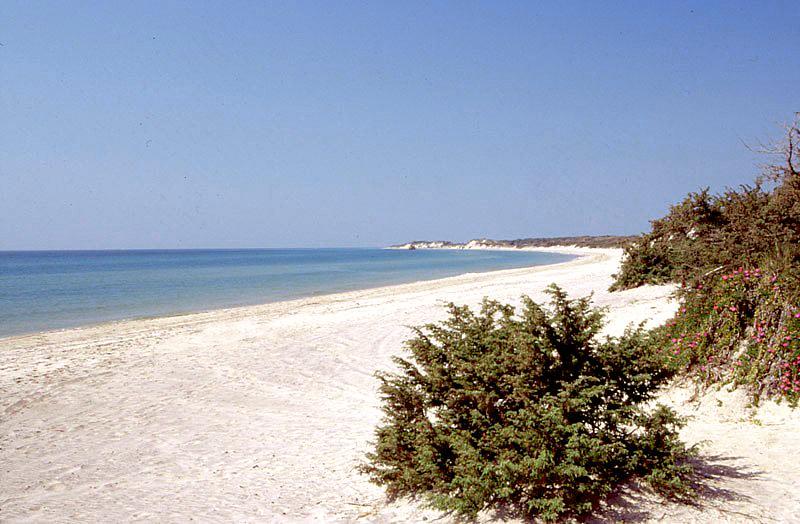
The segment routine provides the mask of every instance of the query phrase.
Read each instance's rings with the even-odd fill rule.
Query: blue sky
[[[0,8],[0,249],[378,246],[413,239],[452,239],[638,233],[687,192],[707,185],[716,190],[750,181],[763,160],[742,145],[780,137],[780,126],[800,110],[800,2],[481,2],[4,2]]]

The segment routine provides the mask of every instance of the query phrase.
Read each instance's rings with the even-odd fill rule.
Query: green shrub
[[[800,240],[800,208],[795,209],[784,197],[791,185],[788,179],[774,191],[765,191],[759,183],[754,186],[742,186],[738,191],[730,190],[720,195],[710,195],[707,189],[689,195],[679,204],[672,207],[666,217],[653,221],[651,231],[626,247],[621,267],[611,288],[612,291],[653,283],[678,282],[695,278],[720,266],[731,268],[757,265],[781,251],[791,252]]]
[[[706,384],[723,383],[747,386],[756,402],[763,396],[785,398],[795,406],[800,400],[800,320],[798,308],[800,301],[800,176],[796,151],[800,145],[800,128],[796,125],[789,128],[784,145],[772,152],[780,155],[784,163],[770,166],[755,184],[713,196],[706,190],[690,194],[663,218],[652,222],[652,230],[627,247],[620,270],[611,289],[624,289],[650,283],[681,282],[682,288],[678,294],[681,304],[678,314],[655,334],[670,369],[687,374]]]
[[[690,492],[686,477],[692,469],[683,460],[692,453],[676,437],[681,422],[669,408],[659,406],[649,413],[643,406],[667,378],[659,353],[651,348],[648,334],[642,329],[629,329],[622,338],[598,340],[604,314],[591,306],[588,298],[569,300],[564,292],[553,285],[549,290],[552,300],[550,311],[526,298],[519,317],[511,306],[485,300],[479,313],[450,304],[448,321],[416,329],[416,336],[407,343],[412,359],[395,358],[401,372],[379,374],[385,419],[376,432],[377,441],[363,469],[375,483],[385,486],[390,496],[423,496],[436,508],[471,516],[484,509],[502,507],[522,515],[554,519],[566,514],[584,514],[624,480],[638,475],[661,493],[679,497]]]
[[[656,333],[655,337],[660,339],[665,361],[673,371],[689,373],[705,384],[728,383],[745,386],[752,392],[754,402],[765,396],[788,400],[794,406],[800,399],[800,298],[798,282],[800,271],[797,267],[785,267],[781,269],[764,271],[759,268],[739,268],[728,273],[709,275],[680,290],[681,306],[675,317]]]
[[[679,204],[672,206],[665,217],[652,221],[650,231],[625,247],[623,262],[612,286],[612,291],[654,283],[677,282],[696,279],[701,275],[721,266],[729,270],[743,266],[750,267],[767,264],[773,259],[781,259],[795,265],[800,264],[800,181],[797,152],[800,147],[800,127],[795,125],[788,128],[785,143],[771,152],[781,156],[783,163],[769,166],[753,185],[746,185],[715,195],[710,194],[708,188],[696,193],[691,193]]]

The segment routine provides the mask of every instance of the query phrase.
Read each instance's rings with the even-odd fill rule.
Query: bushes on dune
[[[795,265],[800,259],[800,250],[796,249],[800,241],[800,179],[797,154],[797,148],[800,144],[800,129],[796,125],[789,128],[785,145],[771,152],[783,156],[783,163],[767,167],[764,174],[752,185],[747,185],[716,195],[710,194],[708,189],[689,194],[681,203],[673,206],[665,217],[652,221],[652,230],[626,247],[623,262],[611,290],[625,289],[645,284],[691,280],[716,267],[758,266],[772,259],[781,259]]]
[[[796,150],[800,139],[800,129],[792,125],[782,148],[774,151],[783,156],[783,163],[771,166],[755,184],[713,196],[706,190],[689,195],[663,218],[652,222],[652,230],[626,248],[620,272],[616,275],[612,290],[624,289],[650,283],[678,282],[683,285],[678,294],[681,304],[678,314],[659,333],[667,365],[676,372],[687,372],[705,383],[727,383],[748,386],[755,401],[764,396],[776,396],[797,404],[800,391],[800,340],[800,310],[800,177]]]
[[[796,180],[785,180],[781,186],[772,191],[766,191],[762,185],[744,186],[737,190],[730,190],[720,195],[710,195],[707,189],[687,196],[680,204],[673,206],[667,216],[652,222],[652,231],[626,247],[622,265],[611,289],[616,290],[651,284],[694,279],[706,272],[720,266],[757,265],[767,258],[789,252],[796,256],[798,252],[794,248],[800,240],[800,210],[789,204],[786,193],[795,192],[794,198],[800,200],[800,187],[795,188]]]
[[[392,495],[423,495],[437,508],[471,516],[486,508],[506,507],[523,515],[554,519],[566,514],[583,514],[619,483],[635,475],[646,479],[659,493],[681,496],[689,491],[685,478],[691,469],[682,462],[690,453],[677,438],[678,418],[662,405],[649,412],[642,407],[667,378],[660,356],[649,344],[649,335],[641,329],[629,329],[621,339],[597,340],[604,315],[590,306],[588,299],[569,300],[559,288],[551,287],[552,308],[548,310],[526,298],[519,317],[512,307],[487,300],[479,313],[451,304],[449,320],[417,329],[416,336],[407,343],[412,359],[396,358],[400,373],[380,375],[385,417],[376,434],[378,440],[363,469]]]
[[[709,275],[680,290],[681,306],[675,317],[654,333],[654,337],[661,340],[660,347],[668,367],[677,372],[688,371],[702,383],[743,385],[749,388],[755,401],[764,396],[785,399],[795,406],[800,398],[800,298],[798,294],[800,273],[797,268],[785,268],[781,271],[742,267],[726,273]]]
[[[416,336],[407,342],[412,358],[395,358],[400,372],[379,374],[385,419],[376,431],[376,444],[362,470],[394,496],[424,496],[434,507],[472,517],[488,507],[549,520],[584,514],[625,480],[638,476],[663,495],[681,497],[690,494],[688,458],[695,452],[677,439],[681,421],[665,406],[647,409],[658,387],[677,373],[686,373],[703,383],[746,385],[756,401],[767,395],[800,404],[800,177],[796,155],[800,130],[794,125],[781,152],[786,163],[770,167],[755,184],[713,196],[707,189],[691,194],[652,225],[652,230],[625,248],[625,257],[611,290],[653,283],[680,282],[678,314],[665,325],[650,331],[629,328],[621,338],[598,339],[604,316],[585,299],[569,300],[557,286],[550,289],[552,300],[549,310],[527,298],[518,317],[513,307],[486,300],[480,312],[450,305],[450,319],[416,329]]]

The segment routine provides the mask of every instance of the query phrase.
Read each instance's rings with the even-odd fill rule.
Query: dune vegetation
[[[511,306],[487,300],[479,313],[451,304],[449,320],[416,329],[416,336],[407,343],[412,359],[394,358],[401,372],[380,374],[385,422],[377,431],[377,444],[363,470],[392,496],[423,495],[433,507],[471,517],[486,508],[500,509],[509,514],[553,520],[568,514],[585,514],[622,482],[636,475],[660,494],[683,498],[691,493],[689,480],[692,470],[685,460],[693,454],[676,436],[682,422],[667,406],[644,407],[668,377],[657,352],[650,350],[649,334],[641,328],[628,330],[621,338],[598,339],[604,315],[585,298],[570,300],[560,288],[551,286],[549,309],[526,298],[519,316]]]
[[[681,285],[677,294],[681,304],[676,316],[654,334],[660,341],[666,364],[674,372],[690,376],[702,384],[731,384],[748,388],[755,402],[764,397],[786,399],[795,406],[800,398],[800,178],[797,155],[800,133],[797,124],[789,127],[783,144],[767,151],[781,157],[780,163],[769,165],[755,183],[714,195],[705,190],[689,195],[663,218],[652,221],[652,230],[628,246],[612,289],[625,289],[651,283],[677,282]]]
[[[653,221],[651,231],[629,242],[611,290],[622,290],[649,284],[678,283],[679,311],[665,325],[649,330],[630,328],[622,337],[598,340],[604,314],[591,306],[588,298],[570,300],[562,290],[552,286],[550,308],[524,299],[522,311],[487,299],[479,313],[451,304],[449,320],[420,327],[406,346],[412,357],[395,359],[400,372],[379,374],[385,416],[363,470],[392,496],[422,496],[434,507],[470,517],[487,508],[548,520],[587,513],[622,483],[636,477],[665,497],[691,497],[693,490],[691,457],[695,451],[678,440],[681,420],[667,407],[651,405],[659,387],[676,376],[690,377],[701,385],[730,384],[747,388],[755,404],[765,396],[797,404],[800,399],[800,180],[797,157],[800,129],[789,126],[784,144],[768,152],[781,155],[781,162],[768,166],[755,183],[714,195],[707,189],[690,194],[664,217]]]

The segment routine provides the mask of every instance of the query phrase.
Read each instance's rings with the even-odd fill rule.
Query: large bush
[[[661,405],[648,412],[643,406],[667,377],[657,351],[649,351],[648,336],[642,329],[628,330],[622,338],[598,340],[604,316],[585,299],[571,300],[555,285],[549,290],[553,301],[549,310],[526,298],[519,317],[513,307],[486,300],[478,314],[465,307],[449,306],[450,316],[445,322],[416,329],[416,336],[407,343],[412,359],[395,359],[401,372],[379,374],[386,418],[376,432],[377,442],[363,469],[392,496],[423,495],[434,507],[471,516],[486,508],[502,507],[525,515],[553,519],[568,513],[583,514],[630,476],[640,476],[661,493],[681,496],[689,491],[684,477],[691,471],[682,460],[690,453],[677,438],[678,420],[673,412]]]
[[[796,192],[795,198],[800,199],[800,190],[794,187],[796,180],[786,180],[776,189],[767,192],[761,184],[746,186],[717,195],[710,195],[707,189],[689,195],[680,203],[672,207],[666,217],[652,221],[652,230],[626,247],[622,265],[611,289],[615,290],[636,287],[640,285],[692,279],[719,266],[728,267],[743,265],[752,266],[760,264],[767,258],[790,253],[797,259],[798,251],[794,248],[800,240],[800,209],[785,197],[787,193]]]
[[[800,128],[793,126],[788,129],[785,144],[773,152],[781,155],[783,163],[770,166],[755,184],[713,196],[706,190],[689,195],[663,218],[653,221],[651,231],[626,248],[623,263],[611,289],[623,289],[649,283],[680,282],[683,286],[678,294],[681,304],[676,316],[656,334],[669,367],[677,372],[684,372],[706,384],[730,383],[748,387],[755,402],[763,396],[785,398],[795,405],[800,401],[800,235],[800,177],[796,152],[800,141]]]
[[[776,258],[795,264],[800,263],[800,177],[798,170],[797,148],[800,144],[800,129],[795,126],[789,128],[785,144],[773,152],[782,156],[783,163],[769,166],[753,185],[728,190],[721,194],[712,194],[706,189],[696,193],[691,193],[680,203],[673,206],[665,217],[652,221],[652,230],[626,247],[622,265],[611,290],[624,289],[645,284],[692,280],[707,272],[721,266],[728,269],[744,266],[754,267]]]

